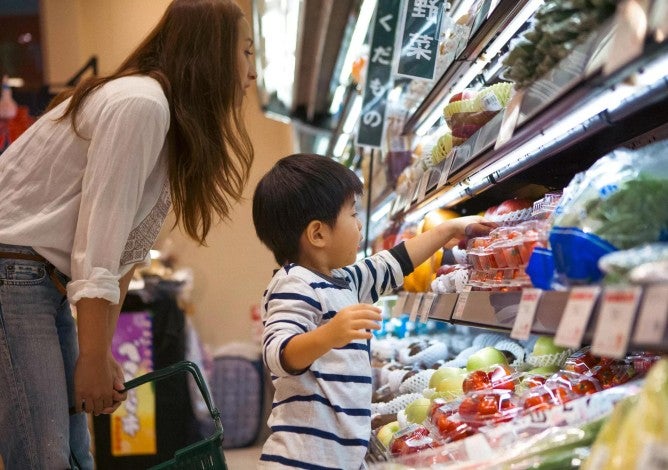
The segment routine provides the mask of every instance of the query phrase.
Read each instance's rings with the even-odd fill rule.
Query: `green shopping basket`
[[[209,437],[176,451],[173,459],[150,468],[153,470],[172,469],[227,470],[226,464],[222,448],[223,434],[223,429],[219,411],[214,405],[203,377],[197,365],[190,361],[181,361],[165,368],[148,373],[130,380],[124,384],[126,391],[146,383],[160,380],[185,371],[190,372],[193,376],[214,421],[216,431]]]

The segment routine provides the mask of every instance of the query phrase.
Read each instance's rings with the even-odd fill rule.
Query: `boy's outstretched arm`
[[[466,237],[466,227],[472,224],[485,225],[489,224],[490,231],[495,225],[487,222],[481,216],[465,216],[445,221],[435,227],[412,238],[405,241],[405,246],[409,256],[414,266],[418,266],[426,260],[453,238],[462,239]]]
[[[369,330],[381,328],[378,323],[381,319],[381,309],[369,304],[356,304],[339,310],[334,317],[327,323],[309,332],[297,335],[291,338],[281,353],[281,362],[285,370],[294,373],[300,372],[307,368],[317,359],[332,349],[345,346],[355,339],[361,339],[366,340],[371,338],[372,334]]]

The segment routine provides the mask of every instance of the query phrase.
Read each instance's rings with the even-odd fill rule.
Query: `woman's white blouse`
[[[120,293],[118,280],[135,264],[146,260],[170,207],[170,195],[168,182],[166,137],[170,122],[169,104],[159,83],[150,77],[132,76],[117,79],[106,84],[86,99],[77,119],[78,136],[73,132],[70,118],[57,122],[69,100],[64,102],[37,121],[0,156],[0,243],[30,246],[72,279],[67,288],[69,301],[74,304],[81,298],[104,298],[115,304],[119,302]]]

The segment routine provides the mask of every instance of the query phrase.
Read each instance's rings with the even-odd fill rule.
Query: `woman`
[[[6,150],[0,159],[0,382],[5,393],[0,404],[0,455],[8,469],[68,468],[75,463],[84,468],[93,468],[85,413],[112,413],[124,399],[122,370],[111,356],[110,346],[120,309],[135,265],[146,260],[171,204],[178,223],[190,237],[202,245],[214,221],[227,218],[231,204],[240,199],[253,159],[253,149],[239,113],[244,94],[256,77],[250,27],[233,0],[173,0],[157,26],[112,76],[92,78],[55,98],[47,113]],[[69,305],[76,305],[76,332]]]

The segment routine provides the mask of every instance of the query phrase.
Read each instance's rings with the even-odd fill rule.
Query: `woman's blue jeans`
[[[84,413],[69,416],[69,407],[74,405],[74,390],[73,379],[78,350],[76,327],[67,298],[58,291],[47,273],[43,262],[5,258],[0,259],[0,452],[7,470],[22,469],[63,469],[78,466],[85,469],[93,468],[87,419]],[[0,244],[0,251],[36,254],[30,247]]]

